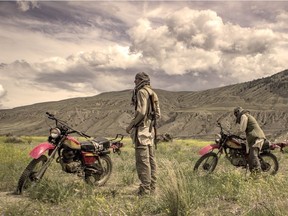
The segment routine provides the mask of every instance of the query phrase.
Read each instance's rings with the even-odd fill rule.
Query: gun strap
[[[150,93],[144,86],[143,89],[145,89],[147,92],[149,96],[150,103],[151,103],[152,112],[155,112],[154,102],[152,97],[152,93],[151,95]]]
[[[145,89],[147,92],[149,96],[151,107],[152,111],[154,114],[154,116],[152,120],[151,121],[150,128],[149,126],[149,130],[150,134],[152,132],[152,128],[154,128],[154,139],[155,149],[157,149],[157,140],[156,142],[157,135],[156,120],[155,111],[154,102],[152,97],[152,93],[151,95],[150,93],[144,86],[143,89]]]

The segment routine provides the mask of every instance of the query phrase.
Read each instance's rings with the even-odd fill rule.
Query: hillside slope
[[[259,121],[267,135],[273,139],[275,138],[284,139],[287,134],[287,124],[288,114],[287,110],[288,98],[288,69],[272,76],[248,82],[197,92],[173,92],[161,90],[156,90],[159,96],[162,113],[162,118],[159,124],[159,133],[169,133],[176,137],[196,137],[211,138],[218,130],[216,127],[216,121],[220,119],[225,124],[227,129],[234,130],[234,119],[232,115],[233,108],[237,106],[241,106],[251,111]],[[131,90],[123,90],[125,91],[103,93],[92,97],[76,98],[54,102],[41,103],[7,110],[0,110],[0,134],[4,135],[8,133],[19,135],[48,135],[48,128],[47,124],[52,125],[45,117],[45,111],[53,113],[69,123],[73,127],[94,136],[113,136],[117,133],[121,133],[126,134],[125,129],[133,115],[133,107],[129,105],[131,97]]]

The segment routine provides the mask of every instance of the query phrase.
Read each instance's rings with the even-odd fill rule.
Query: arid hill
[[[159,96],[162,110],[162,118],[159,122],[159,126],[158,133],[169,133],[174,137],[209,138],[213,138],[218,129],[215,121],[220,120],[228,130],[234,130],[235,123],[232,113],[234,107],[241,106],[251,111],[258,120],[270,140],[278,139],[285,140],[287,135],[288,129],[287,121],[288,117],[287,105],[288,103],[288,69],[272,76],[238,84],[203,91],[193,92],[186,91],[180,92],[173,92],[161,90],[156,90]],[[76,98],[54,102],[39,103],[37,104],[4,110],[0,110],[0,134],[3,135],[10,133],[17,135],[48,135],[48,125],[52,125],[51,121],[46,118],[45,113],[47,111],[56,115],[67,122],[74,128],[82,131],[93,136],[107,136],[111,137],[118,133],[126,134],[125,129],[133,115],[133,107],[129,106],[131,97],[131,90],[123,90],[125,91],[103,93],[92,97]]]

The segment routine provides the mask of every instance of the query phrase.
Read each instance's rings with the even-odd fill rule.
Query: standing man
[[[132,103],[135,108],[135,115],[133,119],[129,125],[126,129],[126,132],[130,134],[135,148],[136,168],[139,180],[141,181],[139,188],[138,195],[148,195],[155,192],[156,186],[156,172],[155,147],[155,143],[154,143],[156,131],[155,125],[156,119],[160,117],[160,113],[159,102],[157,94],[151,89],[149,75],[144,72],[136,73],[134,84],[135,82],[135,86],[132,97]]]
[[[253,173],[257,173],[261,171],[261,167],[260,162],[258,157],[259,153],[259,152],[262,148],[263,145],[266,138],[264,133],[257,122],[255,118],[251,115],[249,111],[245,110],[241,107],[236,107],[234,110],[234,114],[236,118],[236,124],[240,124],[240,131],[246,133],[246,138],[248,143],[249,149],[249,170]]]

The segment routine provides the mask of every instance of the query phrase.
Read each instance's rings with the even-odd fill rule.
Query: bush
[[[6,143],[24,143],[24,142],[20,137],[12,136],[7,136],[5,140],[3,141]]]

